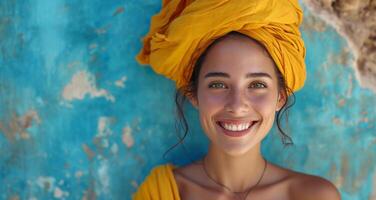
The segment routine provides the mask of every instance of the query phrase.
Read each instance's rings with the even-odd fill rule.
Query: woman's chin
[[[252,142],[248,144],[231,143],[230,145],[229,143],[225,144],[218,144],[222,147],[219,148],[226,154],[232,156],[241,156],[246,154],[252,150],[256,145],[258,143],[254,142]]]

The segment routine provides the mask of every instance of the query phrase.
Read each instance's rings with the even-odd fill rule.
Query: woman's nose
[[[240,114],[244,113],[249,112],[250,107],[250,103],[249,103],[247,98],[245,92],[241,90],[233,90],[229,93],[225,109],[226,111],[235,114]]]

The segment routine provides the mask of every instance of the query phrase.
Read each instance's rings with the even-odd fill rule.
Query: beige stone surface
[[[317,15],[323,19],[329,24],[333,26],[348,42],[351,49],[355,57],[353,65],[355,69],[356,74],[361,86],[372,89],[376,94],[376,0],[303,0],[308,7],[312,11],[314,15]]]

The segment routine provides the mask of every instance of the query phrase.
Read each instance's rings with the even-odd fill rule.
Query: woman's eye
[[[255,82],[251,83],[249,87],[252,88],[258,89],[261,88],[267,88],[266,84],[265,84],[261,82]]]
[[[215,88],[213,89],[222,88],[226,88],[225,84],[224,83],[216,82],[218,83],[213,83],[209,84],[209,88]]]

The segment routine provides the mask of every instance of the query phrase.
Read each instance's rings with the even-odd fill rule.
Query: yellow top
[[[176,182],[172,170],[176,167],[171,164],[167,164],[165,165],[161,165],[154,168],[139,187],[137,192],[133,195],[132,199],[135,200],[180,200],[179,192],[178,187]]]
[[[137,61],[142,64],[150,64],[154,71],[176,81],[177,87],[179,88],[186,85],[190,80],[195,62],[207,47],[216,39],[232,31],[236,31],[249,36],[263,44],[270,54],[279,69],[285,78],[288,87],[295,91],[303,87],[306,77],[306,72],[304,60],[306,50],[299,30],[299,26],[302,22],[303,16],[298,0],[179,0],[162,0],[162,10],[152,18],[149,32],[143,40],[143,47],[137,57]]]

